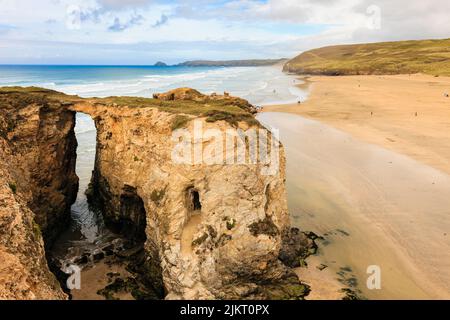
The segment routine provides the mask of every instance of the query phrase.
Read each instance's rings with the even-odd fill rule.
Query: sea
[[[304,97],[304,92],[295,86],[296,77],[284,74],[280,66],[258,67],[196,67],[174,66],[163,67],[147,66],[38,66],[10,66],[0,65],[0,86],[37,86],[86,97],[128,96],[151,97],[153,93],[158,93],[181,87],[189,87],[194,88],[206,94],[228,92],[232,95],[246,99],[255,105],[263,105],[294,102],[300,98]]]

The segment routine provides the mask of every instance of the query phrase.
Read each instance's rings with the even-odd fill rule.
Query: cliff
[[[56,299],[65,298],[56,279],[48,270],[42,234],[49,244],[67,224],[70,214],[70,207],[76,196],[79,181],[75,174],[76,142],[73,129],[75,124],[73,112],[64,109],[60,102],[48,100],[46,96],[48,92],[35,89],[25,91],[21,89],[7,88],[0,90],[0,245],[0,298],[15,299]]]
[[[429,40],[389,42],[362,44],[331,46],[307,51],[287,62],[284,67],[284,71],[299,74],[322,75],[338,75],[403,74],[424,73],[434,75],[450,76],[450,59],[448,55],[448,49],[450,45],[450,39],[444,39],[442,40]]]
[[[0,211],[3,222],[0,227],[15,231],[2,232],[0,254],[12,256],[8,261],[17,261],[16,273],[4,268],[5,262],[1,262],[0,285],[0,294],[7,298],[65,298],[47,269],[40,228],[50,245],[53,234],[64,228],[68,210],[75,197],[78,182],[74,172],[76,140],[73,133],[75,112],[84,112],[94,119],[97,130],[96,162],[89,197],[101,208],[107,223],[129,237],[145,242],[146,259],[143,272],[147,282],[169,299],[259,298],[270,299],[303,298],[309,290],[279,259],[283,235],[290,231],[285,191],[285,160],[283,148],[253,117],[254,108],[244,100],[224,95],[205,96],[194,90],[185,88],[157,96],[153,99],[126,97],[83,99],[48,90],[32,88],[1,88],[1,112],[2,174]],[[226,144],[227,132],[237,132],[236,138],[248,149],[250,136],[240,137],[241,132],[254,132],[269,136],[269,140],[259,140],[259,147],[278,153],[269,161],[236,161],[238,146]],[[190,135],[181,145],[193,161],[174,161],[174,150],[180,147],[179,140]],[[198,161],[196,154],[205,148],[210,152],[202,152]],[[223,145],[224,149],[207,148],[214,145]],[[26,277],[20,283],[13,277]],[[14,282],[18,290],[10,290]]]

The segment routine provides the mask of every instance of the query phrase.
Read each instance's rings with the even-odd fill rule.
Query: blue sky
[[[0,63],[37,64],[151,64],[160,60],[171,63],[194,59],[235,59],[292,57],[304,50],[332,44],[427,38],[450,38],[450,2],[445,0],[418,1],[358,0],[226,0],[219,1],[199,0],[42,0],[0,0]]]

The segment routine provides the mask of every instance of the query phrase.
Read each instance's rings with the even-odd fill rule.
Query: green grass
[[[445,39],[441,40],[430,40],[408,41],[390,42],[350,45],[343,45],[326,47],[312,50],[303,53],[286,63],[284,70],[288,72],[303,74],[328,75],[389,74],[402,74],[423,73],[433,75],[450,76],[450,39]]]
[[[133,108],[157,108],[162,111],[175,114],[177,115],[172,126],[175,129],[185,126],[187,122],[196,117],[206,117],[208,122],[213,122],[223,120],[235,125],[241,121],[254,125],[258,123],[252,114],[250,106],[247,101],[240,99],[211,99],[206,97],[204,101],[185,100],[165,101],[151,98],[133,97],[82,98],[76,96],[66,95],[56,91],[34,87],[2,87],[0,90],[0,115],[9,108],[21,108],[32,104],[36,104],[44,106],[69,104],[86,101],[94,104],[103,105],[120,108],[125,106]]]
[[[188,116],[184,115],[176,115],[174,119],[173,120],[172,126],[172,130],[174,130],[182,128],[188,123],[190,119]]]

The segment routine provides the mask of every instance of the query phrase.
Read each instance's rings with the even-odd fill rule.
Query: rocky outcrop
[[[289,228],[291,229],[286,229],[282,236],[282,247],[279,254],[279,259],[286,265],[292,268],[302,267],[306,265],[305,259],[309,256],[316,253],[318,248],[314,240],[320,238],[312,232],[306,233],[302,232],[297,228]]]
[[[193,101],[205,104],[211,103],[216,104],[234,105],[247,112],[254,114],[257,112],[256,108],[252,105],[246,100],[236,97],[231,96],[225,92],[224,95],[219,95],[215,93],[209,95],[205,95],[194,89],[188,88],[179,88],[163,93],[155,93],[152,98],[164,101]]]
[[[110,105],[81,103],[74,105],[73,110],[90,114],[95,121],[98,135],[97,153],[91,198],[100,202],[107,221],[112,224],[127,226],[136,223],[135,230],[145,228],[147,239],[145,247],[151,258],[160,262],[162,276],[168,299],[179,299],[299,297],[305,294],[305,288],[298,280],[278,259],[282,233],[288,226],[288,216],[285,192],[284,176],[285,158],[281,148],[280,166],[274,175],[262,175],[263,164],[244,164],[236,165],[176,164],[171,157],[176,143],[172,140],[173,124],[178,115],[155,108],[134,108],[130,106],[117,106],[112,109]],[[206,117],[199,115],[185,123],[184,128],[191,132],[200,124],[205,132],[212,129],[222,132],[235,128],[226,121],[208,122]],[[183,101],[205,99],[199,92],[183,89],[155,97],[162,100],[169,96],[168,100],[183,105]],[[212,141],[195,139],[191,143],[192,150]],[[236,127],[245,130],[253,126],[239,121]],[[284,286],[285,290],[278,290]]]
[[[42,233],[49,243],[64,226],[69,217],[70,207],[76,196],[78,179],[75,174],[75,153],[76,143],[73,131],[74,125],[74,113],[61,108],[61,104],[49,101],[44,97],[45,93],[36,89],[33,94],[12,88],[0,90],[0,299],[63,299],[67,297],[62,291],[58,282],[47,266]]]
[[[59,283],[53,274],[49,271],[45,257],[44,246],[39,226],[34,222],[34,214],[29,208],[24,197],[20,195],[12,183],[14,179],[4,168],[4,141],[0,141],[1,148],[0,153],[0,241],[0,299],[65,299],[66,295],[62,291]]]
[[[76,195],[77,179],[74,172],[76,142],[73,132],[75,111],[89,114],[95,121],[97,132],[97,148],[95,168],[88,198],[101,207],[107,223],[136,241],[145,242],[145,257],[139,269],[154,290],[169,299],[259,298],[270,299],[302,298],[309,291],[279,259],[283,235],[289,227],[285,190],[285,159],[282,145],[252,117],[253,106],[244,100],[228,96],[206,96],[190,89],[182,89],[152,99],[125,97],[98,99],[83,99],[36,88],[0,89],[1,105],[2,162],[5,173],[2,177],[1,227],[11,231],[2,232],[0,254],[12,256],[9,261],[18,261],[11,266],[0,263],[0,270],[18,270],[17,274],[0,272],[0,290],[6,298],[63,298],[61,291],[54,286],[54,277],[48,272],[39,228],[48,242],[67,220],[67,212]],[[260,130],[270,138],[266,141],[259,140],[259,149],[266,143],[270,151],[280,150],[273,159],[278,165],[262,161],[225,162],[215,160],[221,151],[200,154],[201,161],[196,160],[197,151],[219,142],[224,146],[225,160],[235,159],[236,146],[227,146],[225,133],[231,130],[239,133],[236,137],[250,151],[249,138],[239,135],[249,129]],[[173,156],[182,135],[192,133],[191,138],[183,141],[184,150],[192,150],[191,162],[175,162]],[[204,132],[219,133],[220,138],[209,136]],[[19,284],[17,290],[9,290],[13,282]],[[201,136],[196,136],[200,126]],[[182,134],[173,135],[180,129]]]
[[[77,144],[74,132],[75,120],[75,113],[66,109],[63,102],[56,99],[48,99],[49,90],[34,89],[26,92],[12,88],[0,90],[0,136],[9,147],[3,151],[10,153],[10,162],[7,167],[9,172],[15,177],[12,182],[27,201],[27,205],[35,213],[35,221],[39,225],[46,240],[51,243],[58,233],[65,228],[70,217],[70,208],[75,200],[78,189],[78,178],[75,173],[76,151]]]

